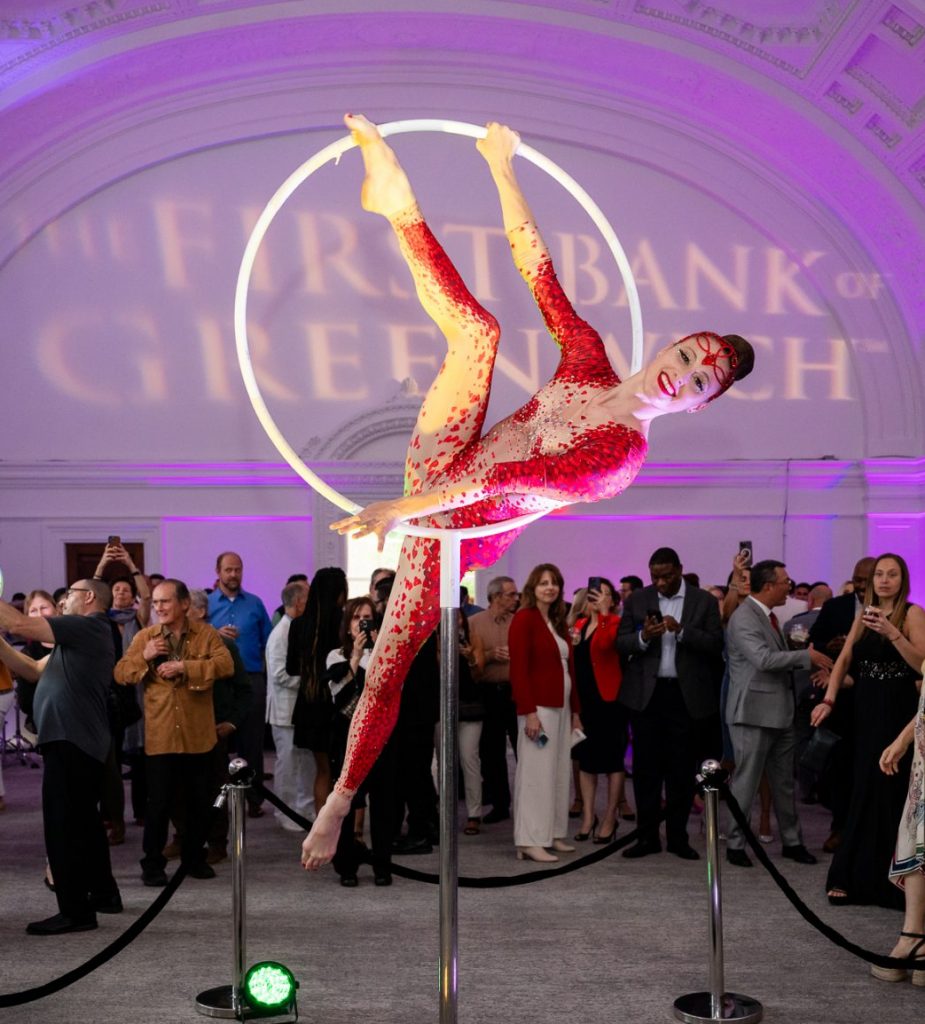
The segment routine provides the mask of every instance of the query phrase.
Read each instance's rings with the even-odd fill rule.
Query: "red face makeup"
[[[738,357],[734,348],[720,336],[711,332],[702,332],[688,337],[681,342],[693,339],[702,355],[701,360],[702,365],[712,369],[720,390],[712,397],[716,397],[724,392],[733,382],[735,378],[735,371],[738,365]],[[717,361],[721,358],[727,359],[729,364],[728,369]]]

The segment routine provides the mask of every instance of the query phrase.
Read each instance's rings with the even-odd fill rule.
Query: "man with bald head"
[[[826,786],[830,791],[832,821],[830,835],[822,846],[828,852],[833,852],[839,844],[846,819],[853,785],[854,741],[854,689],[842,687],[836,708],[826,721],[826,726],[842,738],[834,748],[826,775]],[[854,619],[863,610],[865,593],[876,560],[870,556],[865,556],[856,563],[852,575],[853,593],[837,596],[824,603],[816,620],[810,630],[810,641],[817,650],[821,650],[835,660],[843,648]]]
[[[42,804],[46,849],[60,913],[28,925],[26,931],[35,935],[52,935],[97,928],[96,913],[116,913],[123,910],[119,892],[112,875],[108,844],[99,809],[104,777],[104,767],[111,741],[107,709],[115,659],[114,640],[107,613],[112,601],[109,585],[101,581],[82,579],[67,588],[61,617],[27,617],[5,602],[0,601],[0,632],[8,631],[27,639],[55,645],[49,655],[35,662],[0,640],[0,659],[21,677],[41,683],[36,689],[33,713],[44,763]]]

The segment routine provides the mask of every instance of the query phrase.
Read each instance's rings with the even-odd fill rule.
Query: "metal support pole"
[[[458,618],[460,573],[460,541],[453,531],[440,541],[441,636],[440,651],[441,696],[439,777],[440,805],[439,898],[440,908],[440,952],[439,971],[440,1005],[439,1024],[456,1024],[458,999],[458,834],[457,819],[458,785]]]
[[[202,1014],[210,1017],[230,1019],[243,1019],[242,995],[246,968],[246,863],[245,859],[246,797],[254,773],[243,759],[236,758],[229,763],[229,771],[232,781],[224,785],[215,803],[217,808],[229,798],[230,804],[232,898],[232,984],[216,987],[200,993],[196,999],[196,1010]]]
[[[698,781],[703,790],[706,836],[707,871],[709,906],[710,991],[689,994],[678,998],[674,1004],[674,1015],[678,1020],[692,1024],[704,1022],[732,1020],[745,1024],[755,1024],[763,1018],[763,1007],[759,1002],[746,996],[725,992],[722,914],[722,900],[720,878],[718,813],[718,783],[726,776],[718,761],[708,760],[703,763]]]
[[[232,844],[231,853],[233,936],[232,949],[232,1008],[237,1017],[241,1014],[241,995],[244,985],[247,937],[246,930],[246,870],[245,847],[246,821],[246,795],[250,785],[232,785],[231,790],[230,827]]]

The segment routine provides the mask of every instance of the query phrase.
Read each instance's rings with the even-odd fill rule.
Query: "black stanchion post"
[[[214,805],[219,807],[230,798],[230,824],[232,844],[231,856],[233,937],[232,942],[232,984],[217,987],[201,992],[196,999],[196,1010],[202,1014],[210,1017],[232,1019],[243,1019],[244,1013],[242,998],[245,970],[246,946],[246,869],[245,857],[246,795],[255,773],[242,758],[234,758],[229,765],[230,782],[224,785]]]
[[[736,1021],[740,1024],[757,1024],[763,1017],[763,1006],[753,998],[724,991],[723,941],[718,822],[718,784],[725,779],[725,771],[716,760],[708,760],[703,763],[698,781],[703,791],[709,897],[710,991],[693,993],[678,998],[674,1004],[674,1015],[678,1020],[691,1024],[714,1021]]]

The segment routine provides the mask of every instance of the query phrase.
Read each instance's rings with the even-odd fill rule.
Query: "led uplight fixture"
[[[270,961],[263,961],[255,964],[247,971],[244,981],[243,994],[248,1010],[246,1017],[266,1017],[290,1014],[297,1018],[296,1001],[296,992],[298,985],[291,971],[281,963]]]

